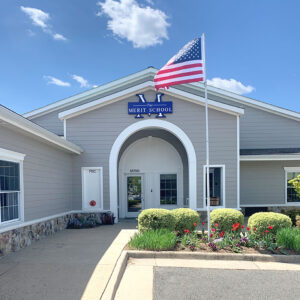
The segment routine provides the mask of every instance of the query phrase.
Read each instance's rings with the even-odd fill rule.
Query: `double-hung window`
[[[21,170],[22,160],[14,159],[6,156],[2,156],[1,150],[4,151],[4,149],[0,149],[0,225],[3,224],[14,221],[21,220],[21,204],[22,194],[21,187]],[[14,153],[6,150],[5,154],[10,153],[8,154]]]
[[[286,196],[286,203],[299,203],[300,205],[300,198],[297,194],[292,183],[290,183],[290,180],[297,178],[298,175],[300,175],[300,167],[286,167],[285,170],[286,174],[285,179],[286,192],[285,190]]]

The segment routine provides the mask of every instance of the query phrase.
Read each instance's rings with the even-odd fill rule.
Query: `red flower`
[[[196,227],[197,225],[196,221],[195,223],[194,221],[193,226]]]
[[[256,228],[254,226],[253,231],[256,231]]]
[[[224,235],[226,233],[224,232],[226,231],[222,231],[220,234],[221,239]]]
[[[217,230],[214,228],[212,228],[212,231],[215,232]]]
[[[215,223],[215,226],[218,227],[220,225],[217,223]]]
[[[243,230],[244,226],[244,225],[242,225],[241,227]]]
[[[184,232],[189,234],[191,232],[187,229],[185,229]]]
[[[269,230],[266,230],[265,233],[269,233]]]
[[[203,225],[206,223],[202,222],[202,226]]]
[[[270,230],[274,228],[272,226],[268,226],[268,227]]]
[[[213,237],[213,234],[210,234],[210,237]]]
[[[246,231],[250,231],[250,227],[245,228],[248,230]]]

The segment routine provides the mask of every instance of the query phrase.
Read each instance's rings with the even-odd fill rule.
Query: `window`
[[[177,203],[177,175],[175,174],[161,174],[160,177],[160,204],[163,205],[176,205]]]
[[[209,177],[210,199],[210,206],[225,206],[225,183],[224,178],[225,170],[225,166],[211,166],[209,169]],[[207,192],[206,175],[206,171],[207,167],[205,165],[203,174],[204,178],[204,191],[205,191],[204,195],[206,206],[207,204],[206,194]]]
[[[5,222],[19,219],[19,209],[20,187],[20,170],[19,163],[4,160],[0,160],[0,221],[1,223]]]
[[[296,168],[290,167],[292,168],[285,168],[286,174],[286,201],[287,203],[296,202],[300,202],[300,198],[298,197],[296,192],[293,186],[289,181],[297,177],[300,173],[300,168]]]

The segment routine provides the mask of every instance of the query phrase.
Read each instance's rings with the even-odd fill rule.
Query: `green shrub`
[[[248,225],[251,229],[251,233],[256,237],[261,237],[263,232],[267,230],[271,231],[269,232],[275,235],[279,229],[284,228],[288,228],[292,226],[292,222],[290,218],[287,216],[283,214],[271,212],[261,212],[253,214],[248,221]],[[268,226],[272,226],[271,230],[268,229]]]
[[[282,213],[290,217],[294,227],[296,224],[296,219],[297,215],[300,215],[300,209],[296,208],[292,209],[290,209],[282,211]]]
[[[279,246],[283,246],[284,248],[293,250],[300,251],[300,229],[298,228],[292,227],[294,228],[285,228],[278,230],[276,237],[276,241]]]
[[[176,231],[182,234],[186,228],[192,232],[195,228],[194,223],[198,224],[200,220],[199,214],[195,211],[191,209],[187,208],[178,208],[180,209],[175,209],[171,211],[175,219],[175,231]]]
[[[296,225],[299,229],[300,227],[300,215],[296,216]]]
[[[138,218],[138,229],[142,232],[148,230],[162,229],[163,228],[173,231],[175,230],[175,219],[173,215],[170,210],[162,209],[144,209],[140,214]]]
[[[175,233],[169,230],[165,229],[158,229],[156,230],[149,230],[144,232],[136,233],[132,239],[131,237],[130,243],[129,241],[128,247],[132,249],[155,250],[157,251],[174,249],[175,246],[177,241],[177,238]]]
[[[217,209],[213,210],[210,214],[211,222],[211,227],[215,227],[215,224],[218,223],[218,230],[222,231],[229,232],[232,230],[232,225],[236,223],[238,223],[241,225],[245,224],[244,223],[244,215],[239,211],[234,209],[224,208],[220,208],[222,209]]]

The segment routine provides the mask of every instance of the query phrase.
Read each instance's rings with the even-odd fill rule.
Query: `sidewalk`
[[[68,230],[63,231],[34,243],[29,247],[9,255],[0,259],[0,300],[57,300],[80,299],[96,265],[112,242],[122,229],[134,229],[137,225],[136,220],[121,220],[119,224],[96,227],[92,229]]]

